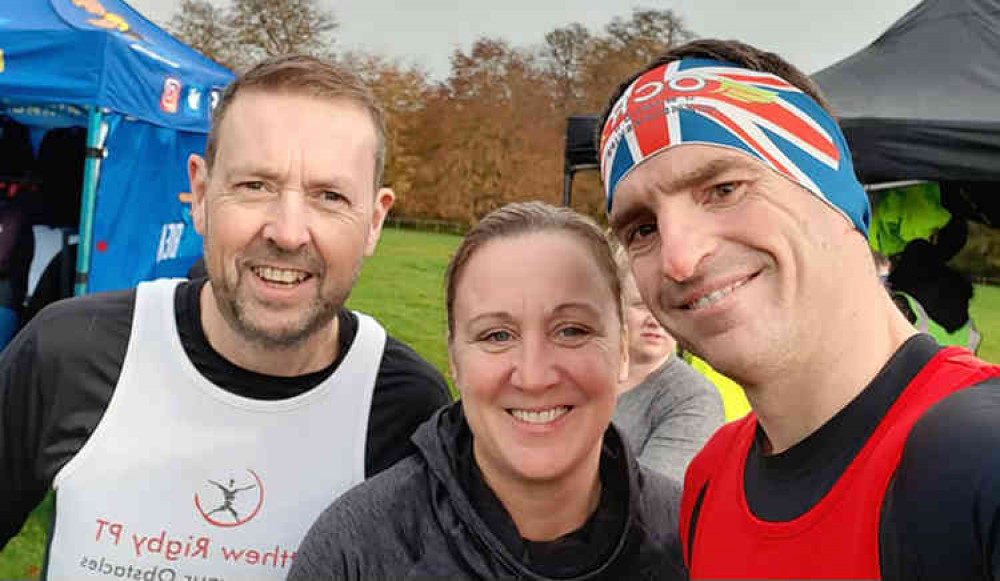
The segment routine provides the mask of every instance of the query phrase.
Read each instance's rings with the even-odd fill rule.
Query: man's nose
[[[705,222],[706,218],[695,206],[679,206],[668,211],[662,209],[657,216],[660,241],[660,264],[663,275],[677,282],[684,282],[694,276],[701,261],[713,251],[715,242]]]
[[[288,250],[296,250],[308,244],[310,237],[308,222],[308,210],[304,196],[301,192],[287,191],[279,195],[278,203],[272,208],[263,233],[264,237],[279,247]]]

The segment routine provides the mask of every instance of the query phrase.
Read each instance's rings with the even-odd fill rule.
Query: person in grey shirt
[[[721,398],[710,382],[676,355],[676,341],[653,317],[640,295],[623,250],[617,252],[629,341],[629,375],[622,383],[612,420],[642,465],[682,482],[689,462],[724,421],[724,410]]]

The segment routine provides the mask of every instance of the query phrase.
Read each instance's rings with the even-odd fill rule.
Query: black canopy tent
[[[857,53],[813,75],[839,119],[849,143],[857,172],[862,182],[869,185],[902,180],[940,181],[945,205],[953,212],[995,226],[1000,225],[1000,0],[925,0],[897,21],[872,44]]]
[[[1000,227],[1000,0],[925,0],[897,21],[871,45],[853,55],[813,75],[837,115],[849,143],[859,179],[873,190],[889,182],[920,180],[940,182],[944,205],[955,214]],[[597,119],[591,115],[568,118],[564,173],[563,203],[569,205],[573,173],[596,167],[596,151],[585,147],[584,139],[596,130]]]

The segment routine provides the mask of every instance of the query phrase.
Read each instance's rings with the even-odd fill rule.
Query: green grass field
[[[447,376],[446,317],[444,305],[443,276],[449,259],[461,240],[458,236],[388,228],[384,232],[376,254],[364,266],[358,282],[348,302],[350,308],[372,315],[378,319],[390,334],[408,344]]]
[[[350,307],[375,316],[393,336],[409,344],[447,376],[447,363],[442,275],[449,259],[461,239],[456,236],[390,229],[385,231],[376,255],[369,260],[348,303]],[[0,579],[27,579],[37,575],[44,549],[46,529],[51,507],[50,500],[38,507],[29,519],[20,535],[12,540],[0,556]],[[971,310],[978,327],[985,338],[980,350],[980,356],[988,361],[1000,362],[1000,287],[978,286]]]
[[[984,338],[978,352],[979,357],[987,361],[1000,364],[1000,287],[977,285],[972,303],[970,307],[970,314],[977,328]]]

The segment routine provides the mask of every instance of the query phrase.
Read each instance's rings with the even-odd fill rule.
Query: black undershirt
[[[552,541],[538,542],[523,539],[505,507],[485,481],[473,455],[471,438],[467,438],[457,452],[457,475],[473,506],[488,528],[523,565],[541,575],[550,578],[571,578],[581,576],[600,567],[615,549],[626,523],[629,496],[627,477],[619,467],[623,460],[605,444],[603,448],[600,465],[601,493],[597,509],[580,528]]]
[[[788,521],[803,515],[824,497],[851,463],[899,395],[941,347],[928,335],[917,335],[907,341],[893,356],[867,387],[847,405],[817,430],[783,453],[768,455],[763,453],[767,437],[758,423],[754,441],[749,450],[744,475],[744,485],[748,506],[756,517],[766,521]]]
[[[217,352],[208,341],[201,324],[200,293],[207,279],[199,279],[179,288],[175,295],[175,305],[178,330],[185,352],[199,372],[214,384],[236,395],[262,400],[278,400],[294,397],[319,385],[337,369],[352,344],[358,328],[357,318],[349,310],[341,309],[337,314],[339,325],[337,355],[334,361],[323,369],[310,373],[291,377],[264,375],[247,370],[234,364]]]

